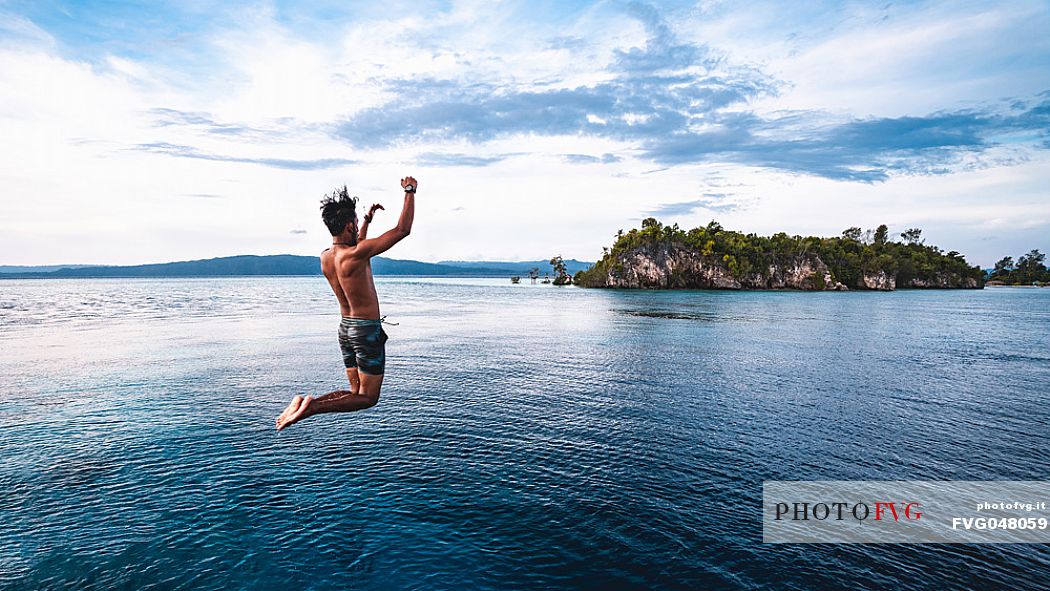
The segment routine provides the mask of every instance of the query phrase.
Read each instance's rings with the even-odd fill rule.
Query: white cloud
[[[881,184],[850,183],[731,164],[689,164],[666,169],[644,160],[631,142],[576,134],[545,136],[520,132],[475,144],[460,138],[437,138],[364,151],[334,138],[331,127],[360,111],[400,100],[386,82],[397,79],[445,79],[461,87],[482,82],[497,88],[573,88],[609,80],[614,48],[645,47],[644,28],[611,5],[598,3],[553,27],[528,14],[528,5],[458,2],[447,12],[396,19],[349,21],[334,37],[315,38],[262,10],[232,29],[211,31],[201,57],[214,65],[207,78],[189,79],[178,63],[158,63],[120,54],[90,61],[59,48],[50,34],[22,17],[5,19],[6,42],[0,45],[0,243],[4,264],[137,263],[251,253],[316,254],[328,241],[317,212],[317,200],[332,187],[346,183],[367,202],[384,202],[379,225],[394,223],[400,199],[395,181],[411,171],[421,179],[416,231],[392,256],[425,260],[484,258],[532,259],[554,255],[595,259],[618,228],[629,228],[660,204],[696,201],[706,193],[722,194],[739,208],[730,212],[700,208],[673,221],[692,226],[715,218],[741,231],[834,234],[849,226],[927,227],[930,242],[965,253],[981,264],[1045,244],[1029,244],[1037,230],[1050,228],[1045,189],[1050,183],[1045,153],[1025,153],[1026,163],[1006,165],[1006,151],[989,153],[981,166],[941,176],[897,176]],[[792,37],[774,15],[726,4],[673,13],[672,27],[680,37],[709,44],[733,63],[756,66],[785,83],[782,94],[752,105],[764,113],[789,109],[813,109],[842,116],[925,114],[1002,96],[1024,96],[1050,87],[1044,74],[1032,76],[1024,59],[1018,69],[994,70],[997,60],[1019,56],[1046,63],[1046,40],[1002,49],[1002,40],[1015,32],[1024,39],[1048,17],[1033,4],[955,14],[940,5],[918,9],[885,22],[865,12],[832,27],[815,26],[808,37]],[[484,167],[418,166],[415,158],[427,154],[463,154],[499,162]],[[303,171],[250,163],[277,159],[284,161],[353,160],[357,163]],[[185,146],[220,160],[172,156],[172,149],[141,149],[145,145]],[[568,154],[622,157],[586,164],[563,157]],[[623,117],[635,126],[647,123],[649,114],[639,112]],[[959,46],[952,60],[936,56]],[[591,114],[592,123],[616,123]],[[966,72],[968,59],[981,70]],[[1030,231],[1010,238],[1016,227]]]
[[[913,6],[852,4],[832,10],[824,7],[823,19],[802,7],[790,11],[780,3],[759,3],[760,8],[744,4],[717,11],[714,18],[702,19],[692,35],[715,44],[737,60],[754,63],[784,83],[781,94],[756,103],[758,110],[819,109],[861,116],[897,116],[922,114],[1016,96],[1030,96],[1048,89],[1050,82],[1045,70],[1050,64],[1050,11],[1045,2],[1022,1],[1011,3],[973,3],[939,2]]]

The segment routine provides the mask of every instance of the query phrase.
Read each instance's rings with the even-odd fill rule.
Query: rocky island
[[[716,222],[686,231],[675,225],[668,226],[648,217],[639,229],[618,232],[612,248],[604,248],[603,257],[590,268],[576,273],[573,283],[583,287],[678,289],[705,289],[890,290],[901,288],[983,288],[984,273],[979,267],[969,265],[959,253],[924,244],[919,229],[910,229],[900,234],[901,241],[890,240],[887,225],[865,232],[857,227],[847,229],[841,236],[831,238],[792,236],[782,233],[767,237],[726,230]]]

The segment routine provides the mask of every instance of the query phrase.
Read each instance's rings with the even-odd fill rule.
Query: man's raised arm
[[[402,179],[401,184],[405,191],[404,204],[396,227],[375,238],[362,241],[357,250],[365,256],[372,257],[382,253],[410,234],[414,217],[414,195],[419,183],[411,176]]]
[[[376,211],[385,209],[382,205],[377,203],[372,205],[368,214],[364,215],[361,226],[360,225],[358,240],[363,242],[367,237],[367,233],[370,223],[371,223]]]

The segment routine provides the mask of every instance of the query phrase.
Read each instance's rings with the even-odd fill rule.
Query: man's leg
[[[310,396],[301,397],[297,396],[276,422],[276,428],[280,430],[301,420],[317,414],[333,412],[350,412],[368,408],[377,405],[382,384],[385,365],[385,344],[387,336],[377,321],[375,324],[348,328],[345,337],[341,336],[340,343],[342,347],[347,369],[347,375],[352,389],[335,391],[315,398]]]
[[[350,392],[356,393],[360,391],[360,380],[357,367],[350,367],[346,369],[347,376],[350,386]]]
[[[369,374],[364,372],[360,372],[361,384],[360,394],[372,400],[372,406],[378,403],[381,389],[384,377],[384,374]]]
[[[314,398],[309,396],[296,395],[292,400],[289,405],[276,420],[276,425],[278,430],[292,423],[288,421],[291,415],[297,415],[300,408],[303,404],[305,398],[310,398],[312,402],[320,399],[321,397]],[[336,394],[347,394],[357,395],[360,390],[361,384],[357,367],[347,367],[346,372],[350,387],[350,391],[336,391],[323,396],[330,396]],[[298,416],[298,421],[305,417]]]
[[[282,413],[277,417],[276,422],[277,428],[280,429],[283,421],[290,415],[296,412],[303,402],[304,397],[300,395],[296,395]]]
[[[294,409],[290,405],[289,409],[277,419],[277,431],[311,416],[318,414],[337,412],[350,412],[370,408],[378,403],[383,378],[383,374],[375,375],[360,372],[360,389],[358,393],[344,390],[331,392],[315,398],[310,396],[301,397],[297,396],[298,402]]]

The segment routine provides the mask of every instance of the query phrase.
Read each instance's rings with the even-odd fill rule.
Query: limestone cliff
[[[937,288],[941,289],[952,288],[977,289],[981,287],[976,279],[969,277],[962,277],[956,273],[941,272],[934,277],[926,280],[915,278],[911,280],[906,287],[921,288]]]

